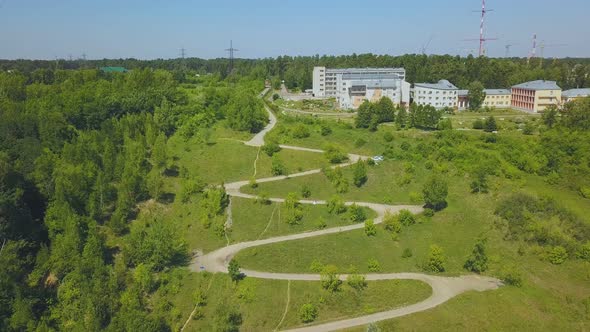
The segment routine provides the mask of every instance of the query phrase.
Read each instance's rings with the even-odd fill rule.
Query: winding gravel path
[[[367,280],[384,280],[405,279],[418,280],[426,283],[432,287],[432,295],[425,300],[414,304],[373,314],[342,320],[294,329],[287,331],[314,332],[333,331],[372,323],[430,309],[439,305],[464,292],[473,290],[482,291],[496,289],[502,284],[499,280],[494,278],[476,275],[466,275],[458,277],[446,277],[416,273],[381,273],[379,274],[365,274]],[[191,270],[196,272],[202,270],[213,272],[227,273],[227,266],[230,260],[240,251],[248,248],[286,241],[290,241],[365,228],[363,223],[351,225],[250,241],[233,244],[194,258],[191,264]],[[362,202],[346,202],[347,205],[355,204],[370,208],[377,212],[377,216],[374,220],[375,224],[381,223],[386,213],[396,213],[403,209],[409,210],[413,213],[419,213],[424,209],[420,206],[412,205],[392,205]],[[320,281],[320,274],[273,273],[241,269],[245,276],[266,279],[316,281]],[[270,121],[264,129],[245,144],[252,146],[262,146],[264,142],[264,135],[275,126],[277,119],[271,111],[265,105]],[[258,196],[240,192],[240,188],[250,183],[246,180],[225,184],[225,190],[230,196],[254,199]],[[321,169],[316,169],[285,176],[279,176],[257,179],[258,183],[269,182],[320,173]],[[348,163],[335,166],[334,167],[350,165],[360,159],[366,160],[369,157],[350,154]],[[281,148],[320,153],[324,151],[314,149],[282,145]],[[326,201],[301,200],[301,204],[326,204]],[[284,198],[269,198],[274,202],[284,202]],[[348,275],[340,275],[341,280],[345,280]]]

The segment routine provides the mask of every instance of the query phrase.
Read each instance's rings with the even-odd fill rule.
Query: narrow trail
[[[278,331],[278,330],[284,321],[288,312],[289,307],[290,303],[290,290],[291,280],[289,280],[287,284],[287,299],[285,309],[282,317],[280,321],[275,328],[274,331]]]
[[[226,246],[229,246],[230,242],[230,240],[227,234],[228,234],[228,230],[233,226],[232,205],[232,196],[230,196],[228,205],[226,209],[227,209],[227,217],[226,221],[224,225],[225,232],[224,233],[226,240]]]
[[[256,158],[254,162],[254,172],[253,177],[255,178],[257,174],[257,163],[259,159],[260,153],[262,147],[259,147],[257,153]]]
[[[430,297],[420,302],[406,306],[373,314],[294,329],[287,331],[314,332],[333,331],[372,323],[430,309],[437,306],[466,291],[483,291],[496,289],[502,285],[499,279],[476,275],[466,275],[458,277],[446,277],[417,273],[386,273],[374,274],[365,274],[367,281],[378,280],[395,280],[399,279],[418,280],[428,284],[433,289]],[[365,228],[363,223],[351,225],[261,239],[262,233],[258,240],[235,243],[200,256],[196,256],[190,266],[191,270],[196,272],[202,270],[213,272],[227,273],[227,266],[230,260],[239,252],[244,249],[276,243],[303,239]],[[346,205],[355,204],[372,209],[378,214],[373,223],[378,224],[382,222],[386,213],[398,213],[402,208],[414,213],[419,213],[423,211],[422,206],[410,205],[392,205],[364,202],[345,202]],[[320,280],[320,274],[288,273],[272,273],[242,269],[242,273],[247,276],[264,279],[316,281]],[[264,143],[264,136],[276,125],[277,119],[270,109],[265,105],[270,121],[264,129],[245,144],[250,146],[261,147]],[[241,193],[240,188],[248,184],[248,180],[224,184],[227,194],[233,197],[256,199],[256,195]],[[320,168],[283,176],[279,176],[257,179],[258,183],[278,181],[290,178],[310,175],[320,173]],[[359,160],[365,160],[370,157],[353,154],[349,154],[349,162],[331,167],[343,167],[351,165]],[[319,153],[323,150],[284,145],[280,148]],[[300,200],[301,204],[326,204],[326,201]],[[270,198],[269,201],[281,203],[286,201],[282,198]],[[345,280],[348,275],[340,275],[341,280]],[[269,90],[264,90],[262,96]],[[277,328],[283,323],[282,319]]]
[[[279,220],[280,218],[280,208],[279,203],[277,203],[271,214],[269,221],[265,228],[258,237],[257,239],[260,239],[266,232],[269,228],[272,223],[274,215],[277,209],[279,209]]]

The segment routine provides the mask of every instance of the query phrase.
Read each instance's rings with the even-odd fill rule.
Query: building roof
[[[403,78],[399,73],[382,73],[362,72],[364,73],[358,72],[360,73],[342,73],[342,80],[398,80]]]
[[[512,88],[519,88],[531,90],[561,90],[561,88],[557,85],[555,81],[535,80],[536,81],[531,81],[512,86]]]
[[[122,67],[112,67],[109,66],[105,67],[101,67],[100,69],[104,72],[118,72],[123,73],[128,71],[126,68]]]
[[[397,80],[391,79],[386,79],[384,80],[363,80],[353,81],[351,82],[352,86],[366,86],[366,88],[371,89],[395,89],[397,88],[396,81]]]
[[[428,88],[432,89],[445,90],[457,90],[459,89],[447,80],[441,80],[436,83],[415,83],[414,85],[416,86]]]
[[[458,96],[463,97],[464,97],[468,96],[469,90],[458,90]]]
[[[389,73],[393,72],[398,73],[404,73],[405,75],[405,69],[403,68],[326,68],[326,71],[332,73],[348,73],[352,72],[359,73]]]
[[[573,97],[583,97],[590,96],[590,88],[577,88],[579,89],[574,89],[566,90],[562,92],[562,97],[572,98]]]
[[[484,89],[484,91],[486,94],[487,95],[510,95],[511,93],[512,92],[508,89]]]

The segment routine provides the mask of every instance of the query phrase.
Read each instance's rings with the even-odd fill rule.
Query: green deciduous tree
[[[368,178],[367,174],[366,163],[360,159],[354,164],[353,169],[353,182],[357,187],[361,187],[366,182]]]
[[[228,265],[228,272],[230,277],[234,282],[238,281],[242,279],[242,274],[240,271],[240,267],[238,263],[235,259],[231,259]]]
[[[430,272],[445,272],[445,258],[444,253],[442,248],[436,245],[431,245],[430,247],[428,259],[425,265],[425,269]]]
[[[464,264],[464,268],[468,270],[473,272],[480,273],[486,271],[488,267],[488,260],[485,247],[486,243],[486,239],[478,239],[472,251],[471,255]]]
[[[485,99],[486,95],[484,91],[484,87],[482,83],[478,81],[473,81],[469,86],[468,91],[469,109],[473,111],[480,109]]]
[[[338,270],[336,266],[332,265],[325,265],[321,272],[320,277],[321,284],[323,288],[332,292],[335,292],[339,290],[342,283],[338,274],[337,275]]]
[[[309,323],[314,321],[317,317],[319,312],[318,307],[311,303],[305,303],[300,307],[298,312],[301,322],[305,323]]]
[[[437,211],[443,209],[447,204],[446,200],[448,193],[448,186],[446,182],[442,179],[440,175],[434,175],[429,178],[424,185],[422,190],[423,196],[426,206],[432,208]]]
[[[352,288],[357,291],[361,291],[365,289],[367,285],[366,277],[357,273],[352,273],[348,275],[347,280],[346,280],[348,285]]]
[[[367,220],[365,221],[364,230],[366,235],[369,236],[375,236],[377,233],[377,229],[375,225],[373,220]]]
[[[348,207],[348,209],[349,217],[352,222],[356,222],[356,223],[365,221],[367,218],[365,210],[361,207],[354,203]]]

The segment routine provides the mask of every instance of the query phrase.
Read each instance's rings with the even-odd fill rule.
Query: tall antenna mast
[[[186,54],[185,51],[186,51],[185,48],[181,48],[180,52],[181,50],[181,53],[180,54],[182,59],[184,59]]]
[[[527,64],[529,64],[531,58],[534,58],[536,55],[536,36],[537,38],[536,32],[533,36],[533,44],[531,52],[529,55],[529,57],[527,59]]]
[[[485,15],[487,12],[493,11],[493,9],[486,9],[485,2],[485,0],[482,0],[482,6],[481,11],[479,10],[473,11],[476,12],[481,12],[480,29],[480,34],[479,39],[465,39],[465,41],[479,41],[479,56],[485,56],[486,51],[485,48],[485,42],[491,40],[497,40],[497,38],[486,38],[485,35],[484,31]]]
[[[494,11],[490,9],[486,9],[485,2],[485,0],[482,0],[481,18],[480,25],[480,34],[479,43],[480,41],[479,50],[479,55],[480,57],[485,55],[485,41],[490,40],[494,40],[497,38],[494,38],[486,39],[484,35],[484,28],[485,16],[486,12],[490,11]]]
[[[233,70],[234,64],[234,52],[240,51],[237,49],[233,48],[233,42],[234,41],[230,40],[230,48],[225,50],[225,51],[229,52],[229,63],[228,74],[231,74]]]

